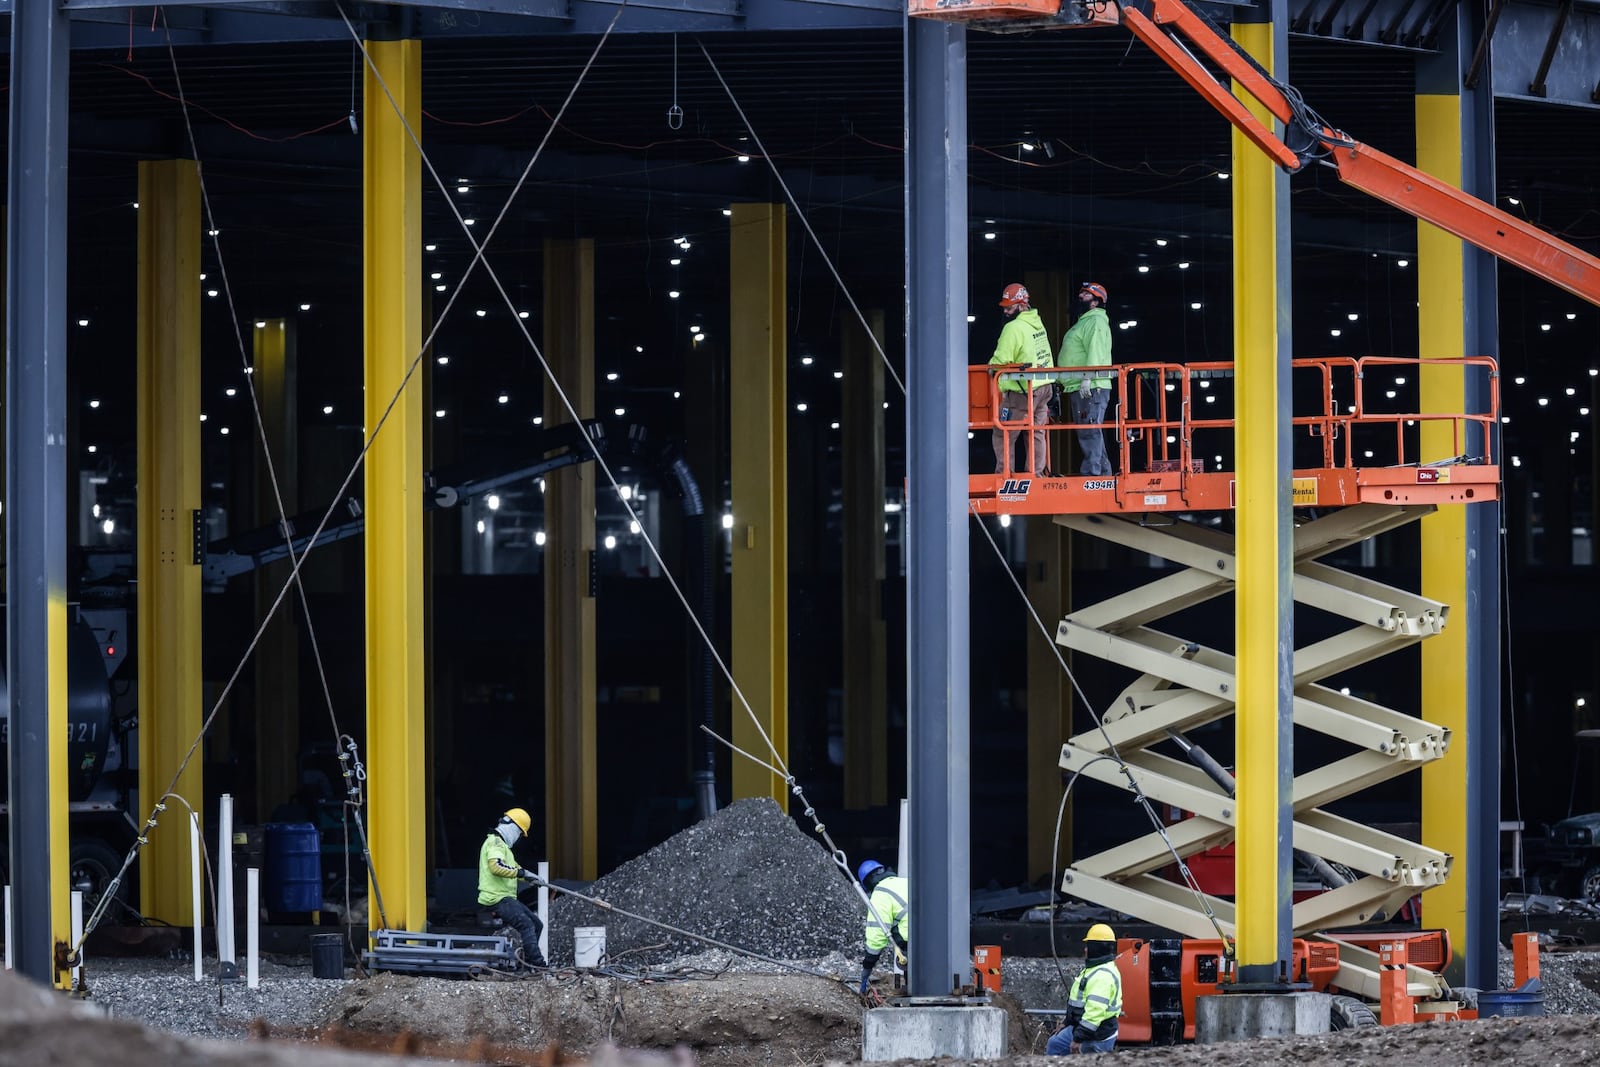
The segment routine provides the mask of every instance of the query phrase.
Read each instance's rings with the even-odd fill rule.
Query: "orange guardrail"
[[[1066,401],[1086,374],[1083,369],[974,365],[968,369],[968,427],[974,434],[1001,429],[1024,438],[1024,466],[1008,461],[999,471],[970,475],[972,504],[979,512],[1036,513],[1220,509],[1234,506],[1233,475],[1220,469],[1224,452],[1231,448],[1235,423],[1230,406],[1234,364],[1226,362],[1147,362],[1098,368],[1086,373],[1114,380],[1104,423],[1036,422],[1022,392],[1001,392],[1000,382],[1050,377],[1059,380]],[[1499,478],[1493,431],[1499,417],[1500,385],[1497,364],[1490,358],[1315,357],[1290,361],[1296,505],[1340,505],[1361,502],[1467,502],[1496,498]],[[1488,384],[1482,411],[1442,413],[1402,409],[1401,391],[1419,375],[1442,371],[1482,375]],[[1035,432],[1041,435],[1047,451],[1070,457],[1072,447],[1048,448],[1057,435],[1099,431],[1117,475],[1032,474],[1049,464],[1036,454]],[[1442,423],[1449,427],[1449,453],[1423,456],[1422,426]],[[1429,452],[1442,451],[1437,436],[1429,436]]]

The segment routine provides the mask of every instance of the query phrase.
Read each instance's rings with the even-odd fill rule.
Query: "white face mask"
[[[495,829],[508,846],[514,846],[521,837],[521,830],[512,820],[503,818]]]

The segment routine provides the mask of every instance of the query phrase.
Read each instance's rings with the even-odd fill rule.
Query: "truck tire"
[[[1600,902],[1600,867],[1591,867],[1585,871],[1580,882],[1578,895],[1581,899],[1591,903]]]
[[[120,869],[124,857],[105,841],[98,838],[86,838],[71,842],[69,889],[84,892],[85,918],[95,907]],[[126,902],[130,889],[126,877],[118,889],[117,899]],[[107,915],[114,921],[119,917]]]
[[[1335,1031],[1378,1026],[1378,1020],[1368,1004],[1360,999],[1346,995],[1333,995],[1330,999],[1330,1030]]]

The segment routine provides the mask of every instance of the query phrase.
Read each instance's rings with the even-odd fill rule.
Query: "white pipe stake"
[[[220,798],[218,839],[219,849],[217,880],[217,934],[219,962],[235,963],[233,887],[232,868],[233,800],[231,794],[224,793]]]
[[[259,988],[259,876],[260,872],[258,868],[252,867],[247,870],[247,988],[254,989]]]
[[[8,971],[13,970],[13,949],[14,943],[12,929],[11,887],[8,883],[4,888],[4,936],[5,940],[4,959],[4,969]]]
[[[70,894],[70,929],[72,944],[79,945],[83,937],[83,892],[73,890]],[[82,962],[84,951],[81,945],[78,951],[79,964],[71,968],[71,985],[74,990],[80,988],[82,980]]]
[[[192,911],[194,981],[203,981],[203,947],[202,943],[204,910],[203,899],[203,883],[204,875],[201,859],[201,834],[197,813],[190,812],[190,832]]]
[[[537,912],[541,925],[541,931],[539,937],[539,947],[542,958],[549,962],[548,946],[549,936],[549,890],[548,886],[549,868],[548,860],[537,863],[536,872],[540,880],[537,890]]]

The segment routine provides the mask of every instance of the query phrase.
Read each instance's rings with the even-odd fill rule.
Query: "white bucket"
[[[600,966],[605,954],[606,927],[574,927],[574,943],[575,965],[580,968],[595,968]]]

